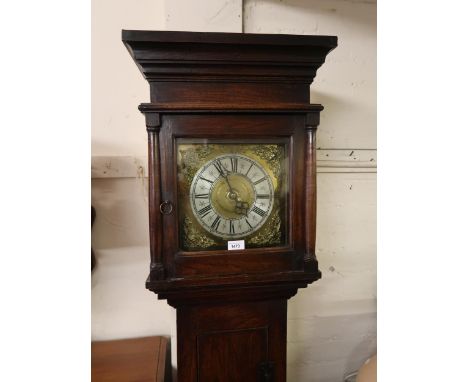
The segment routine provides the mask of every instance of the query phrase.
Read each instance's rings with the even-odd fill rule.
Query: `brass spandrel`
[[[247,238],[247,244],[262,245],[260,246],[269,245],[275,245],[281,243],[281,220],[279,212],[279,209],[275,209],[269,219],[266,223],[264,227],[257,233],[251,237]]]
[[[202,230],[198,229],[190,217],[185,217],[183,227],[183,241],[184,247],[188,248],[199,249],[206,249],[217,245],[216,241],[206,235]]]

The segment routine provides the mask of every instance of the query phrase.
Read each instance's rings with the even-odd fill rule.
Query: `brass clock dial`
[[[242,238],[255,232],[263,225],[268,218],[272,210],[274,199],[274,190],[272,180],[262,165],[253,159],[239,154],[228,154],[219,156],[209,161],[197,171],[193,179],[190,190],[190,196],[192,212],[201,226],[213,235],[221,238],[232,239]]]
[[[179,241],[181,249],[185,251],[216,250],[227,248],[227,240],[245,240],[245,249],[287,245],[288,221],[288,160],[286,143],[266,143],[251,141],[237,143],[179,138],[177,146],[178,216],[179,226]]]

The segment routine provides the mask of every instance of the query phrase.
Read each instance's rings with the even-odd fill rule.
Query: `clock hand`
[[[239,198],[236,199],[235,212],[238,214],[245,215],[246,217],[248,216],[249,204],[246,202],[244,202]]]
[[[219,169],[220,174],[226,181],[229,188],[229,191],[231,195],[233,195],[235,194],[230,183],[228,178],[229,172],[224,166],[221,161],[218,161],[219,165]],[[226,173],[223,172],[225,171]]]
[[[224,175],[226,176],[224,177],[228,185],[230,193],[233,194],[235,194],[233,190],[231,185],[230,184],[228,177],[228,175]]]
[[[221,161],[219,161],[219,165],[221,170],[219,171],[221,176],[225,179],[229,188],[229,198],[233,200],[235,200],[235,213],[247,216],[249,207],[249,205],[247,202],[243,202],[241,198],[233,190],[228,177],[231,172],[225,167]]]

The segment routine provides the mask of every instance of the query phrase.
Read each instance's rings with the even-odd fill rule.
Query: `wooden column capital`
[[[154,132],[159,133],[161,123],[160,118],[160,113],[158,112],[154,112],[142,111],[141,106],[140,108],[139,108],[145,116],[145,120],[146,126],[148,132]]]

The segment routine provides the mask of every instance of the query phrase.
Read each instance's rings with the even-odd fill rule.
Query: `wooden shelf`
[[[107,341],[92,342],[92,382],[162,382],[167,381],[170,373],[166,368],[166,355],[168,347],[168,339],[157,336],[155,337],[149,337]]]

